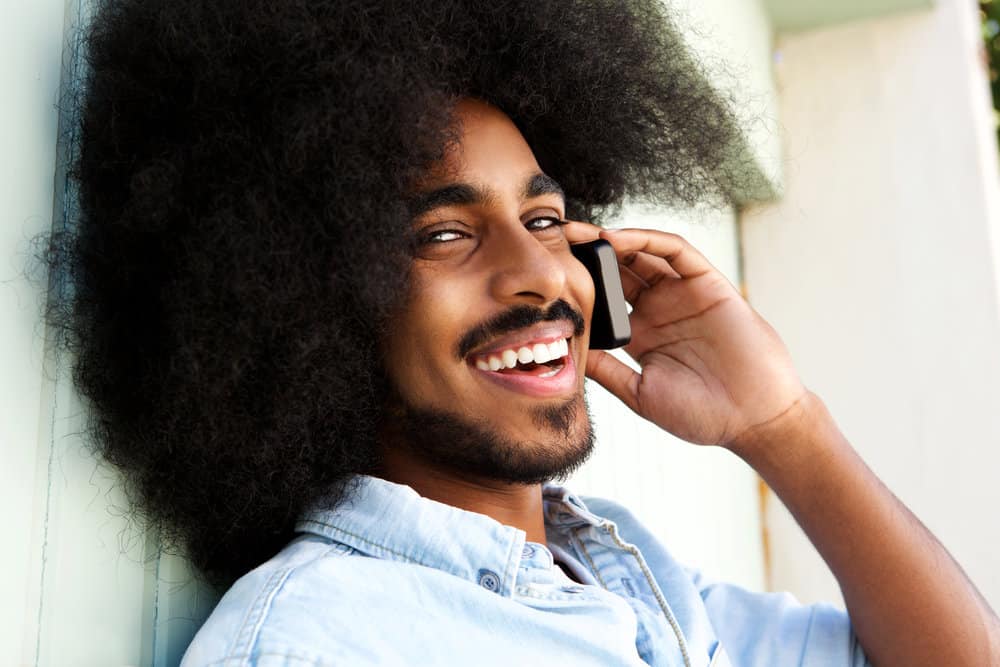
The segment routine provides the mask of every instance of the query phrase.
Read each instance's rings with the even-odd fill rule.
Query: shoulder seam
[[[306,564],[314,562],[325,556],[332,550],[336,548],[336,544],[331,544],[323,551],[309,559],[284,568],[278,569],[272,574],[264,588],[256,597],[253,605],[248,609],[234,641],[227,652],[227,657],[222,664],[226,664],[233,657],[238,655],[249,661],[252,655],[267,614],[270,610],[274,600],[288,579],[297,569]],[[243,664],[250,665],[248,661]]]
[[[301,664],[310,667],[320,667],[336,664],[323,658],[309,657],[288,651],[280,652],[266,651],[255,655],[252,653],[243,653],[236,655],[230,655],[220,660],[205,665],[205,667],[234,667],[233,660],[240,660],[247,661],[241,664],[251,664],[250,660],[255,657],[259,658],[264,657],[274,657],[294,660],[297,664]]]

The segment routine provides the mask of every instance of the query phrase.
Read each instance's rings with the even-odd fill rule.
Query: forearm
[[[840,584],[854,629],[874,665],[933,665],[968,666],[1000,665],[1000,622],[952,558],[928,530],[895,498],[859,457],[841,433],[820,399],[811,393],[786,413],[742,437],[730,447],[757,471],[783,501],[828,564]]]

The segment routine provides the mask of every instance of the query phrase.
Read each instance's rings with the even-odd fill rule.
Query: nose
[[[543,305],[553,302],[563,294],[567,278],[565,268],[556,255],[552,246],[544,244],[519,222],[507,227],[492,238],[489,259],[491,268],[490,289],[493,297],[502,303]]]

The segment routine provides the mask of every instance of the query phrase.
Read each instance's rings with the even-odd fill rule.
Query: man
[[[232,586],[189,649],[184,664],[567,664],[748,665],[821,664],[1000,665],[998,620],[944,550],[857,458],[818,398],[803,387],[778,336],[697,251],[676,235],[641,230],[607,231],[579,221],[632,195],[664,201],[724,193],[731,183],[719,145],[734,131],[723,108],[691,85],[678,43],[656,3],[506,3],[500,7],[290,1],[279,6],[165,1],[108,3],[94,24],[79,165],[82,214],[78,231],[53,239],[57,267],[74,271],[73,318],[61,321],[79,347],[77,382],[94,407],[96,443],[123,471],[151,517],[173,531],[210,578]],[[574,470],[594,446],[582,390],[588,374],[646,419],[692,443],[725,446],[753,466],[791,509],[839,579],[850,615],[711,583],[683,568],[622,508],[541,484]],[[587,350],[595,287],[568,245],[600,237],[611,243],[619,259],[634,332],[627,350],[643,367],[640,375],[606,353]]]

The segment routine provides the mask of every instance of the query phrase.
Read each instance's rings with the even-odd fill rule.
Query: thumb
[[[598,383],[624,403],[633,411],[638,413],[638,390],[641,379],[641,375],[624,363],[607,352],[599,350],[589,350],[586,368],[586,375]]]

